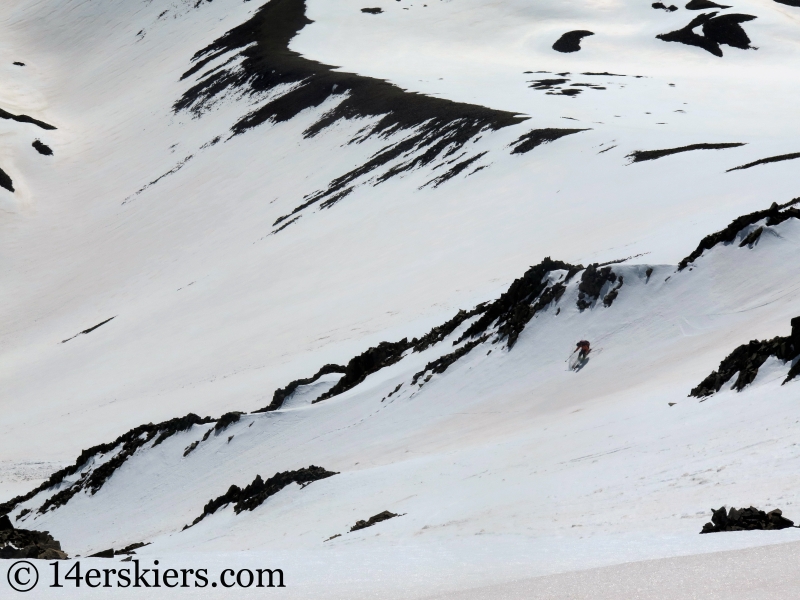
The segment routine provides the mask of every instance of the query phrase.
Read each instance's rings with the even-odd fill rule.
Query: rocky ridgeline
[[[776,337],[770,340],[753,340],[748,343],[738,347],[720,363],[718,369],[714,371],[690,392],[690,396],[702,398],[710,396],[717,392],[738,373],[737,377],[731,388],[740,391],[755,380],[760,368],[769,357],[773,356],[785,362],[793,361],[800,356],[800,316],[791,320],[792,332],[790,336]],[[783,385],[792,380],[800,373],[800,360],[789,369]]]
[[[700,534],[728,531],[763,530],[778,530],[793,527],[794,522],[782,516],[782,511],[778,508],[767,513],[753,507],[739,509],[731,507],[727,512],[724,506],[716,510],[712,510],[712,521],[705,524]]]
[[[771,227],[793,218],[800,218],[800,210],[792,207],[800,202],[800,198],[796,198],[790,202],[780,205],[774,202],[769,209],[755,212],[740,216],[735,219],[724,229],[709,235],[702,239],[697,248],[688,256],[681,260],[678,266],[678,271],[681,271],[699,258],[703,253],[719,244],[729,244],[734,242],[741,231],[747,227],[767,218],[766,226]],[[758,239],[763,231],[763,227],[757,229],[741,241],[740,248],[746,245],[752,246]]]
[[[238,421],[242,413],[232,412],[215,419],[208,417],[201,417],[192,413],[160,423],[141,425],[125,433],[112,442],[98,445],[82,451],[75,463],[52,474],[44,483],[27,493],[0,504],[0,515],[7,515],[20,504],[31,499],[41,492],[60,487],[64,480],[82,471],[78,480],[64,487],[46,500],[37,511],[41,514],[64,505],[76,494],[83,489],[94,495],[122,465],[141,448],[150,443],[155,447],[171,436],[190,429],[195,425],[215,423],[213,430],[219,432],[232,423]],[[95,468],[91,468],[97,459],[109,454],[114,454],[111,458]]]
[[[204,506],[203,513],[189,525],[185,526],[184,530],[196,524],[222,507],[234,503],[234,512],[238,514],[245,510],[251,511],[258,507],[268,498],[292,483],[296,483],[304,487],[312,482],[330,477],[339,473],[328,471],[321,467],[311,465],[311,466],[293,471],[280,472],[264,481],[259,474],[245,489],[232,484],[225,494],[211,500]]]
[[[0,518],[0,559],[36,559],[49,560],[68,559],[67,554],[62,551],[60,543],[54,539],[46,530],[42,532],[22,529],[15,529],[7,515]]]

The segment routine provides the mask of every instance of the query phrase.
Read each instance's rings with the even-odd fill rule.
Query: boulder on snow
[[[762,530],[779,530],[795,526],[793,521],[783,517],[781,509],[775,509],[767,513],[753,507],[738,509],[731,507],[727,512],[724,506],[716,510],[712,509],[712,521],[704,525],[701,534],[707,533],[727,531]]]
[[[8,559],[31,558],[50,560],[57,559],[68,559],[67,554],[62,551],[60,543],[52,538],[50,532],[20,529],[14,529],[7,515],[0,519],[0,559]]]

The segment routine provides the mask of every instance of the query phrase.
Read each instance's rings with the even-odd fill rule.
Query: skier
[[[579,353],[578,356],[578,361],[582,361],[587,357],[591,350],[589,341],[582,340],[577,343],[575,351]]]

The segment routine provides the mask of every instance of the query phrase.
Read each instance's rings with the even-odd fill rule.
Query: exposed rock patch
[[[709,0],[692,0],[686,4],[685,8],[689,10],[702,10],[718,8],[719,9],[725,9],[730,8],[730,6],[720,5],[713,2]]]
[[[239,421],[242,414],[242,412],[234,411],[235,412],[230,412],[223,415],[218,419],[214,427],[215,433],[219,433],[225,430],[230,425]],[[161,442],[161,436],[154,445],[156,445]]]
[[[613,302],[617,297],[622,286],[624,282],[624,278],[620,275],[617,280],[616,284],[606,295],[603,299],[604,307],[610,307],[613,303]]]
[[[32,124],[45,130],[55,130],[55,127],[44,122],[25,115],[15,115],[0,108],[0,118],[3,119],[16,121],[16,122]]]
[[[88,466],[91,459],[116,451],[114,457],[96,469],[87,469],[79,480],[47,499],[38,512],[42,513],[67,503],[77,493],[84,488],[94,494],[134,452],[158,436],[161,441],[176,433],[190,429],[193,425],[217,422],[209,417],[202,418],[192,413],[183,417],[176,418],[157,424],[141,425],[120,436],[112,442],[95,446],[83,451],[76,460],[75,464],[53,473],[48,480],[26,494],[14,498],[0,505],[0,515],[5,515],[12,511],[17,505],[31,499],[39,493],[46,491],[62,483],[65,478],[72,476]]]
[[[592,264],[587,267],[582,274],[581,281],[578,288],[579,292],[577,303],[577,307],[582,311],[592,306],[597,300],[601,293],[603,288],[607,282],[613,283],[617,282],[617,276],[610,267],[602,267],[597,264]],[[605,306],[610,306],[617,295],[622,283],[621,280],[616,289],[606,296],[607,302],[604,300]]]
[[[556,88],[556,86],[562,85],[570,81],[569,79],[565,78],[551,78],[545,79],[535,80],[531,82],[530,88],[541,90],[551,90]]]
[[[652,8],[656,9],[660,9],[664,10],[668,12],[674,12],[678,10],[678,7],[674,5],[667,6],[661,2],[657,2],[652,4]]]
[[[760,165],[797,159],[800,158],[800,153],[791,153],[762,159],[727,170],[726,172],[748,169]]]
[[[721,243],[726,244],[732,243],[743,229],[766,218],[768,226],[775,226],[791,218],[800,218],[800,211],[792,206],[800,202],[800,197],[791,201],[781,205],[773,203],[769,209],[755,212],[740,216],[735,219],[724,229],[709,235],[702,239],[697,248],[688,256],[681,260],[678,266],[678,271],[685,269],[688,265],[696,260],[706,251]]]
[[[114,319],[117,316],[114,316],[96,325],[82,331],[69,338],[65,339],[60,343],[65,343],[71,340],[80,335],[84,335],[90,333]]]
[[[135,550],[146,546],[151,544],[151,542],[138,542],[129,545],[119,550],[115,550],[114,553],[115,556],[120,555],[127,555],[136,554]]]
[[[795,526],[793,521],[783,517],[781,509],[776,509],[767,513],[753,507],[738,509],[731,507],[727,512],[724,506],[716,510],[712,510],[712,521],[705,524],[700,534],[729,531],[762,530],[779,530]]]
[[[372,14],[374,15],[383,13],[383,9],[379,7],[375,7],[373,8],[362,8],[361,11],[363,13]]]
[[[656,35],[657,39],[669,42],[677,42],[702,48],[718,57],[722,57],[723,53],[720,46],[725,45],[741,49],[751,49],[749,38],[740,24],[758,18],[752,15],[740,14],[728,14],[717,16],[717,11],[697,16],[684,28],[665,34]],[[697,27],[702,27],[703,35],[693,32]]]
[[[411,344],[405,338],[398,342],[382,342],[350,360],[345,368],[342,378],[329,390],[312,402],[319,402],[340,394],[356,386],[365,380],[367,376],[395,363],[401,359],[404,352],[411,348]]]
[[[253,510],[259,506],[268,498],[292,483],[303,485],[338,474],[316,466],[312,465],[308,467],[293,471],[280,472],[264,481],[259,474],[249,485],[242,489],[233,484],[226,493],[210,501],[204,506],[203,513],[183,529],[193,526],[209,515],[213,514],[220,508],[230,503],[234,503],[234,512],[238,514],[245,510]]]
[[[425,187],[432,184],[434,188],[435,188],[456,176],[465,170],[474,163],[487,154],[487,152],[483,152],[462,161],[458,162],[443,174],[431,180],[421,187]]]
[[[32,147],[37,150],[40,154],[47,156],[52,156],[53,152],[51,148],[39,140],[37,139],[32,143]]]
[[[412,345],[414,352],[421,352],[442,341],[456,330],[461,325],[468,320],[487,311],[486,303],[481,303],[470,311],[460,310],[453,318],[441,325],[433,328],[425,335],[419,339],[412,340]]]
[[[738,147],[745,145],[744,143],[704,143],[700,144],[696,144],[675,148],[658,150],[640,151],[634,151],[626,157],[631,158],[633,163],[648,161],[653,160],[674,154],[698,150],[711,150],[724,149]]]
[[[571,53],[581,51],[581,40],[585,37],[594,35],[593,32],[586,30],[576,30],[565,33],[553,44],[552,48],[557,51],[563,53]]]
[[[748,234],[742,241],[739,245],[739,247],[747,246],[752,247],[756,244],[764,230],[764,226],[762,226],[755,229]]]
[[[792,332],[790,336],[778,337],[766,341],[754,340],[738,347],[720,363],[719,367],[690,392],[690,396],[702,398],[712,395],[717,392],[738,373],[737,377],[731,388],[740,391],[755,380],[760,368],[768,358],[772,356],[785,362],[792,361],[800,356],[800,316],[791,320]],[[783,384],[793,380],[800,372],[800,360],[789,371]]]
[[[67,554],[62,551],[60,543],[53,538],[46,530],[42,532],[33,530],[15,529],[6,514],[0,518],[0,559],[34,559],[51,560],[68,559]]]
[[[445,355],[427,364],[423,370],[415,374],[411,383],[416,384],[419,379],[427,372],[431,373],[425,380],[426,383],[433,374],[440,374],[445,372],[448,367],[467,354],[475,347],[488,339],[489,335],[485,335],[477,339],[472,340],[453,352]]]
[[[467,339],[483,335],[494,323],[497,327],[497,340],[507,340],[508,348],[512,348],[521,332],[533,316],[552,302],[557,302],[563,293],[566,283],[583,268],[559,261],[555,261],[547,257],[539,264],[531,267],[522,277],[514,281],[499,299],[489,304],[480,318],[468,328],[455,344]],[[567,274],[563,281],[552,283],[546,278],[549,273],[558,270],[566,270]]]
[[[370,527],[380,522],[396,517],[400,515],[388,511],[384,511],[371,517],[367,520],[358,520],[355,525],[351,527],[350,532],[356,531]]]
[[[588,130],[589,129],[567,129],[547,128],[545,129],[535,129],[523,135],[512,143],[513,148],[510,154],[523,154],[532,150],[536,147],[542,144],[551,142],[565,136]]]
[[[283,388],[280,388],[273,393],[273,398],[269,406],[252,412],[257,413],[268,412],[278,410],[283,404],[286,398],[294,393],[298,387],[315,383],[322,376],[333,373],[340,373],[345,374],[346,368],[342,366],[333,364],[327,364],[322,367],[314,376],[293,381]]]
[[[0,187],[1,187],[13,193],[16,191],[13,186],[13,182],[10,176],[4,171],[0,167]]]

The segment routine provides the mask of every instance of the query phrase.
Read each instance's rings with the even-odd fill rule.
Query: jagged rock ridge
[[[204,506],[203,513],[183,529],[193,526],[209,515],[214,514],[219,508],[234,502],[234,512],[238,514],[245,510],[251,511],[258,507],[268,498],[292,483],[303,485],[338,474],[314,465],[297,470],[278,473],[264,481],[259,474],[249,485],[242,489],[235,485],[231,486],[225,494],[211,500]]]
[[[785,362],[793,361],[800,356],[800,316],[791,320],[792,332],[790,336],[778,337],[766,341],[754,340],[738,347],[720,363],[719,367],[690,392],[690,396],[702,398],[712,395],[720,390],[725,383],[738,373],[737,377],[731,388],[740,391],[753,382],[758,374],[760,368],[769,357],[774,357]],[[791,367],[783,383],[788,383],[800,374],[800,361]]]
[[[726,244],[732,243],[743,229],[758,222],[763,219],[767,219],[766,226],[772,227],[792,218],[800,218],[800,210],[791,207],[800,202],[800,198],[796,198],[784,204],[773,203],[769,209],[758,211],[737,217],[724,229],[709,235],[702,239],[697,248],[688,256],[681,260],[678,266],[679,272],[695,261],[706,251],[721,243]]]

